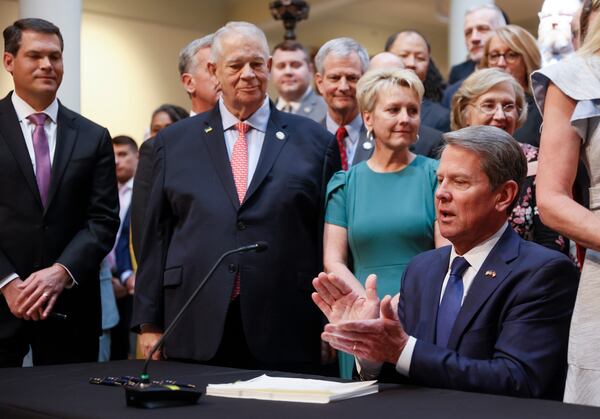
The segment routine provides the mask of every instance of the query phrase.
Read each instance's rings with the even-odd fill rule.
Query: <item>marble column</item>
[[[19,18],[41,18],[50,21],[60,28],[64,41],[64,50],[63,54],[64,66],[64,78],[57,94],[63,104],[76,112],[80,112],[80,50],[81,30],[82,0],[19,0]]]

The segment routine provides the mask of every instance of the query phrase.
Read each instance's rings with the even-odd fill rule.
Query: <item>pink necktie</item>
[[[231,157],[231,165],[235,184],[240,204],[242,203],[247,189],[248,175],[248,146],[246,138],[246,134],[251,127],[247,124],[238,121],[235,126],[238,133],[238,137],[234,145]],[[231,300],[234,300],[240,293],[240,274],[238,270],[235,276],[234,284],[231,296]]]
[[[47,118],[47,115],[43,113],[36,113],[26,117],[29,121],[36,125],[32,135],[35,158],[36,166],[36,178],[39,191],[43,206],[45,207],[47,202],[51,173],[51,168],[49,148],[44,126]]]

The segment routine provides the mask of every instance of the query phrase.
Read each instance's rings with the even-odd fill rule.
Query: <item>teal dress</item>
[[[399,293],[402,275],[412,257],[424,251],[434,249],[435,193],[437,182],[436,173],[438,161],[418,155],[409,165],[399,172],[379,173],[372,171],[365,161],[354,166],[346,172],[342,171],[336,173],[328,183],[325,222],[347,228],[352,265],[350,268],[358,280],[364,285],[368,275],[372,273],[377,275],[377,284],[379,297]],[[339,352],[341,378],[351,378],[354,361],[352,356]]]

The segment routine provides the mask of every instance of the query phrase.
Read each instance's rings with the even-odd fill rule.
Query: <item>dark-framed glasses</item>
[[[517,62],[521,55],[520,53],[510,50],[504,53],[494,52],[488,53],[488,61],[492,64],[497,64],[501,56],[505,61],[505,62],[513,64],[513,63]]]

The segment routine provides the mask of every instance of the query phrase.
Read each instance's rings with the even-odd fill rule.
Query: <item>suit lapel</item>
[[[76,140],[78,131],[75,122],[75,117],[59,103],[59,109],[57,119],[57,128],[56,147],[52,167],[50,184],[46,209],[49,208],[56,193],[62,177],[65,171],[71,156]]]
[[[245,196],[244,202],[248,201],[264,180],[271,169],[281,150],[288,140],[290,134],[286,131],[287,125],[281,119],[282,113],[276,109],[272,102],[270,106],[271,111],[259,160],[254,174]]]
[[[35,196],[41,208],[42,205],[41,200],[31,160],[18,119],[10,98],[12,94],[8,94],[0,103],[0,135],[7,145],[17,162],[24,177],[32,192]]]
[[[352,164],[353,165],[370,158],[373,152],[374,146],[373,142],[368,139],[366,127],[362,124],[359,137],[354,156]]]
[[[436,260],[429,267],[427,275],[433,281],[422,284],[424,298],[422,303],[424,307],[430,307],[429,322],[430,327],[422,332],[426,335],[421,337],[428,342],[434,343],[436,334],[436,324],[442,285],[449,267],[449,262],[451,246],[447,246],[436,252]]]
[[[218,104],[204,121],[201,126],[201,135],[207,147],[215,169],[224,188],[232,204],[236,210],[240,208],[240,204],[234,180],[229,157],[227,151],[223,129],[223,125],[220,114]]]
[[[509,225],[496,245],[492,250],[476,275],[461,308],[449,338],[448,348],[452,349],[456,349],[466,329],[481,308],[497,288],[507,277],[511,271],[511,269],[508,263],[516,258],[519,252],[519,238]],[[485,274],[488,272],[494,272],[495,276]]]

